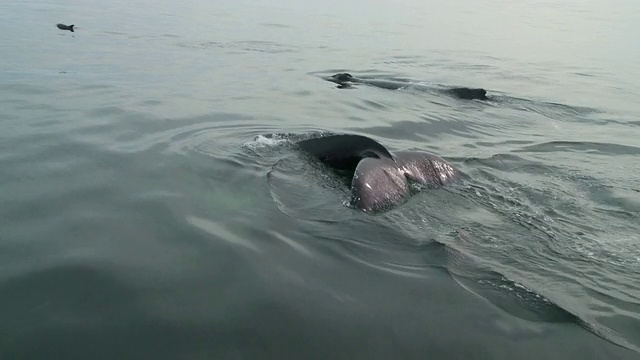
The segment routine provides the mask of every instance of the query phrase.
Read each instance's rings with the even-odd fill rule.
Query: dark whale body
[[[76,25],[70,25],[60,24],[61,23],[57,24],[57,28],[59,28],[61,30],[68,30],[72,32],[74,32],[74,26]]]
[[[324,78],[327,80],[338,84],[340,88],[348,88],[355,84],[363,84],[391,90],[396,90],[410,85],[411,84],[405,81],[378,79],[367,79],[355,77],[348,73],[340,73]],[[460,99],[468,100],[472,100],[476,99],[481,100],[487,100],[486,90],[479,88],[456,87],[452,88],[438,89],[445,93]]]
[[[387,209],[403,202],[410,194],[410,184],[415,183],[426,186],[437,187],[451,183],[460,177],[460,172],[444,160],[436,155],[419,151],[399,151],[392,154],[384,146],[372,139],[358,135],[331,135],[297,142],[298,147],[305,152],[313,156],[331,168],[337,169],[351,179],[351,203],[357,208],[367,212],[375,212]]]
[[[361,159],[369,157],[374,158],[392,158],[391,154],[385,147],[374,140],[363,136],[355,135],[333,135],[305,140],[298,143],[299,148],[315,156],[322,162],[333,168],[344,170],[352,170],[356,168]]]

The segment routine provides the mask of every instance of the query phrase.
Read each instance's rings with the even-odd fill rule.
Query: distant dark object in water
[[[409,86],[411,83],[404,81],[381,79],[368,79],[355,77],[348,73],[339,73],[326,78],[324,79],[338,84],[340,88],[349,88],[354,84],[363,84],[391,90],[395,90]],[[456,87],[454,88],[436,89],[460,99],[468,100],[472,100],[476,99],[481,100],[487,100],[486,90],[479,88]]]
[[[387,209],[401,203],[410,193],[410,182],[428,186],[438,187],[451,183],[460,177],[460,172],[440,157],[429,153],[416,151],[400,151],[392,154],[382,145],[376,141],[365,136],[344,134],[346,135],[332,135],[301,141],[297,143],[300,149],[312,155],[328,166],[342,172],[351,179],[351,203],[357,208],[367,212],[374,212]]]
[[[488,99],[486,95],[486,90],[479,88],[469,88],[463,87],[461,88],[454,88],[446,90],[445,91],[461,99],[470,100],[476,99],[483,100]]]
[[[72,32],[74,32],[74,26],[76,25],[67,25],[58,23],[57,26],[60,30],[68,30]]]
[[[357,79],[352,76],[351,74],[347,73],[338,73],[333,75],[332,75],[329,80],[333,79],[333,81],[339,84],[342,84],[348,82],[357,82]]]

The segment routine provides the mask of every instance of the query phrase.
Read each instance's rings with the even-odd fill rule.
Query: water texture
[[[640,359],[640,110],[636,102],[640,94],[638,1],[409,1],[167,1],[55,2],[26,0],[0,3],[0,109],[0,359],[252,359],[257,358]],[[464,173],[462,181],[449,187],[422,190],[399,207],[379,215],[364,214],[346,205],[350,191],[344,182],[297,150],[296,141],[332,133],[353,133],[372,137],[392,150],[426,150],[444,157]],[[343,90],[321,78],[338,72],[407,82],[409,86],[394,90],[363,86]],[[430,90],[434,85],[486,88],[489,101],[464,101]],[[56,23],[75,24],[75,33],[56,29]]]

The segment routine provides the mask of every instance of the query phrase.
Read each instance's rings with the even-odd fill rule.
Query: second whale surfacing
[[[338,84],[340,88],[349,88],[354,84],[363,84],[390,90],[397,90],[412,85],[410,82],[390,79],[364,78],[355,77],[348,73],[339,73],[323,78],[326,80]],[[481,88],[455,87],[450,87],[448,88],[436,89],[444,93],[463,100],[487,100],[486,90]]]
[[[365,212],[377,212],[386,210],[404,201],[410,194],[410,183],[416,183],[423,186],[438,187],[451,183],[460,178],[461,174],[457,169],[443,159],[433,154],[420,151],[400,151],[392,153],[375,140],[359,135],[342,134],[325,136],[301,141],[297,143],[298,147],[305,152],[315,157],[326,165],[351,177],[351,205]]]

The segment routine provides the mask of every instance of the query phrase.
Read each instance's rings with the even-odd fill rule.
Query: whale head
[[[341,82],[339,83],[351,81],[353,80],[353,76],[351,74],[347,73],[337,73],[337,74],[330,76],[337,82]]]
[[[355,79],[351,74],[347,73],[338,73],[331,76],[325,77],[324,79],[331,82],[335,83],[341,86],[347,87],[356,81],[355,80]]]

